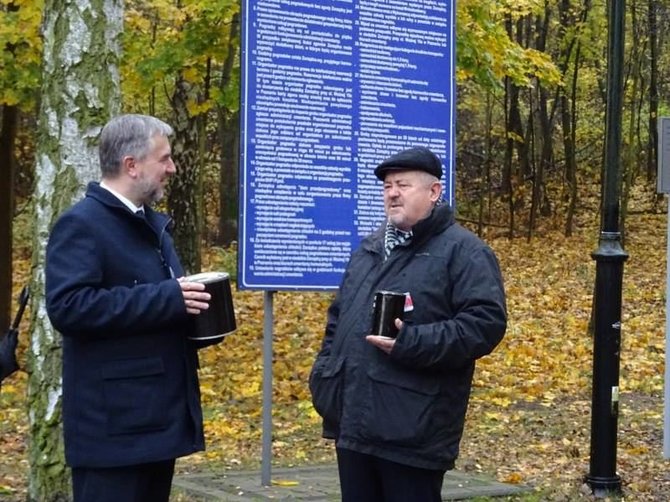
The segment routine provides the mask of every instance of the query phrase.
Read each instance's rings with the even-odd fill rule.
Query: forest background
[[[487,240],[498,254],[505,275],[510,319],[508,334],[499,348],[478,365],[459,469],[486,473],[505,482],[526,484],[534,488],[527,500],[575,500],[590,497],[581,480],[588,469],[592,340],[589,328],[595,268],[591,255],[598,241],[606,104],[607,2],[591,0],[460,0],[457,4],[457,218]],[[239,139],[240,3],[230,0],[128,0],[121,10],[117,1],[77,2],[2,0],[0,4],[0,171],[0,327],[9,326],[15,299],[24,283],[34,285],[32,307],[40,299],[38,249],[48,230],[38,216],[45,204],[57,212],[68,204],[59,184],[45,194],[38,181],[45,167],[39,152],[44,153],[40,116],[60,70],[48,57],[63,46],[81,19],[91,20],[92,40],[105,43],[105,23],[96,14],[117,12],[124,20],[118,69],[120,110],[157,115],[176,127],[173,151],[180,172],[170,187],[165,206],[177,222],[175,238],[190,271],[223,269],[235,276],[237,224],[237,166]],[[624,271],[619,468],[627,500],[670,500],[668,465],[661,457],[665,298],[665,198],[656,194],[657,118],[668,113],[669,62],[667,47],[670,1],[626,1],[620,229],[629,258]],[[216,470],[258,466],[260,453],[262,293],[235,291],[238,332],[223,344],[203,351],[201,377],[209,451],[180,462],[180,470]],[[3,383],[0,401],[0,499],[54,501],[67,492],[59,433],[59,408],[45,419],[38,412],[47,405],[39,382],[58,383],[59,367],[37,368],[34,355],[42,331],[39,309],[32,309],[21,325],[20,359],[24,370]],[[332,446],[320,439],[319,419],[311,406],[305,382],[319,344],[330,293],[277,293],[274,333],[274,460],[282,466],[334,461]],[[94,82],[100,69],[92,65],[78,69]],[[82,121],[104,122],[103,117],[82,113]],[[75,173],[73,183],[80,186],[84,176]],[[58,342],[48,349],[58,354]]]

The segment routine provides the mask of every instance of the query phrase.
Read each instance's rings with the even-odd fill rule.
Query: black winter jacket
[[[453,213],[447,204],[435,207],[431,215],[414,226],[412,239],[394,249],[387,261],[383,260],[384,226],[366,238],[352,255],[338,292],[328,311],[327,323],[322,348],[312,368],[310,388],[315,409],[323,416],[324,437],[336,439],[337,446],[420,468],[446,470],[453,467],[458,454],[476,359],[490,353],[503,337],[506,327],[506,309],[503,282],[496,257],[490,248],[475,235],[454,222]],[[390,356],[365,341],[365,336],[372,331],[374,293],[380,290],[392,290],[410,294],[413,310],[405,312],[404,323]]]

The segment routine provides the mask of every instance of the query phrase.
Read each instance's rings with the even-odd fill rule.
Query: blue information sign
[[[427,146],[441,157],[445,168],[445,198],[453,203],[455,96],[454,6],[452,1],[428,0],[245,0],[243,4],[239,257],[238,286],[243,289],[278,290],[316,290],[337,288],[349,257],[362,238],[383,223],[382,184],[373,174],[374,167],[389,155],[412,146]]]

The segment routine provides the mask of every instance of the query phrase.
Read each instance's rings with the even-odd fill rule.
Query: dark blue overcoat
[[[71,467],[113,467],[171,459],[204,449],[204,442],[197,369],[197,349],[186,339],[192,326],[176,277],[184,275],[168,231],[169,218],[146,207],[146,215],[135,215],[112,194],[95,183],[90,183],[85,197],[59,218],[50,234],[46,262],[46,303],[48,315],[55,329],[63,335],[63,417],[66,460]]]

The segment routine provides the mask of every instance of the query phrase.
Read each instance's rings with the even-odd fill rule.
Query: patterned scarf
[[[385,233],[384,245],[385,257],[386,260],[389,257],[391,250],[400,244],[411,239],[412,235],[413,235],[411,230],[407,232],[398,229],[389,222],[387,221]]]

